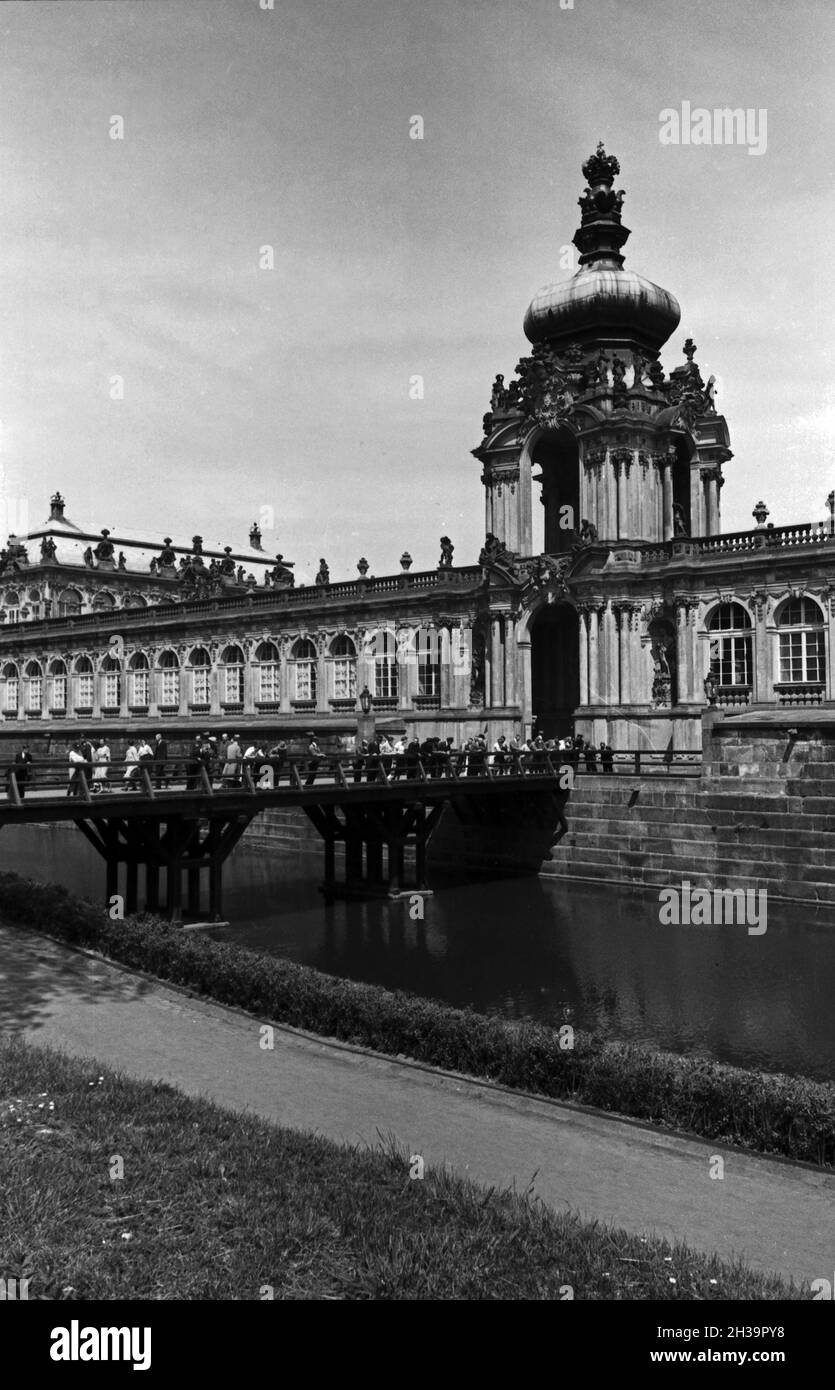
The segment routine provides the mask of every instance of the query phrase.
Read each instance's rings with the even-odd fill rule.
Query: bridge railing
[[[160,795],[196,793],[211,796],[232,792],[252,794],[283,789],[298,791],[327,784],[351,790],[372,784],[393,786],[443,780],[466,784],[475,779],[547,777],[568,789],[577,775],[699,775],[701,768],[701,753],[646,750],[611,750],[590,754],[585,750],[465,750],[440,748],[432,752],[263,755],[224,763],[223,756],[210,760],[186,757],[96,760],[34,759],[28,762],[0,761],[0,777],[9,801],[20,806],[28,799],[68,796],[90,802],[99,797],[139,793],[153,800]]]
[[[10,802],[21,806],[28,800],[66,796],[92,803],[96,798],[136,793],[154,799],[161,795],[198,793],[213,796],[231,792],[256,794],[276,790],[300,791],[313,786],[338,786],[349,792],[371,784],[396,786],[445,779],[456,782],[479,778],[548,776],[565,784],[567,766],[541,752],[533,754],[478,754],[456,750],[435,754],[332,754],[253,757],[225,763],[222,757],[211,761],[187,758],[95,760],[34,759],[26,763],[0,762],[0,776]]]

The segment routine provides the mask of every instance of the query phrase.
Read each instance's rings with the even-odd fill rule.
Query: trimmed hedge
[[[755,1150],[828,1166],[835,1164],[835,1086],[802,1078],[765,1074],[620,1043],[603,1043],[593,1035],[575,1031],[573,1050],[562,1050],[558,1031],[532,1022],[517,1023],[463,1011],[401,992],[339,979],[308,968],[180,930],[148,914],[114,921],[102,910],[54,885],[38,885],[9,872],[0,874],[0,911],[9,921],[36,928],[65,941],[96,949],[111,959],[263,1017],[316,1033],[553,1098],[565,1099]]]

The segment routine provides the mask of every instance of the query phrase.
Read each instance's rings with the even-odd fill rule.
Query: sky
[[[294,560],[301,581],[326,557],[333,580],[352,577],[362,555],[374,574],[394,573],[405,550],[417,569],[435,567],[442,533],[453,538],[456,563],[474,563],[485,531],[480,466],[472,457],[496,372],[509,378],[527,347],[521,321],[535,291],[572,273],[559,264],[577,225],[582,163],[601,139],[621,161],[627,265],[672,291],[682,306],[682,323],[661,354],[667,370],[681,362],[684,338],[693,336],[703,376],[715,373],[735,457],[724,467],[723,530],[746,529],[762,496],[776,525],[822,517],[835,480],[832,239],[834,6],[805,0],[573,0],[371,0],[262,0],[9,0],[0,7],[0,469],[6,515],[40,522],[57,487],[74,522],[191,535],[237,547],[260,520],[266,548]],[[661,112],[684,103],[766,111],[767,149],[660,143]],[[423,140],[410,139],[413,116],[423,117]]]

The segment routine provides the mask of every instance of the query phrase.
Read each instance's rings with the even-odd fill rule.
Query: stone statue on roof
[[[276,563],[270,573],[271,580],[274,587],[294,587],[295,583],[295,577],[292,572],[293,562],[285,561],[282,554],[278,553],[276,557]]]
[[[57,551],[57,546],[52,537],[46,536],[42,539],[40,551],[42,560],[48,563],[54,561]]]
[[[170,569],[174,567],[176,563],[176,553],[172,546],[172,540],[169,536],[163,539],[163,548],[157,558],[157,564],[158,570]]]
[[[112,567],[114,560],[114,552],[115,548],[112,542],[109,540],[110,532],[107,528],[102,528],[101,533],[102,539],[98,543],[93,552],[99,566]]]

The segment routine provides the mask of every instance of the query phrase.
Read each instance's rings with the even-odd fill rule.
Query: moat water
[[[769,902],[766,933],[750,936],[745,926],[661,926],[657,895],[603,885],[561,884],[537,878],[469,883],[435,879],[422,923],[410,919],[408,902],[339,903],[326,908],[320,895],[321,861],[310,853],[273,858],[239,848],[225,868],[224,910],[231,923],[207,934],[351,979],[397,988],[488,1014],[535,1019],[556,1026],[566,1021],[610,1039],[630,1040],[689,1055],[700,1055],[743,1066],[835,1080],[835,918],[807,908]],[[4,827],[0,841],[0,866],[42,881],[57,881],[78,894],[103,902],[103,863],[75,829],[61,826]]]

